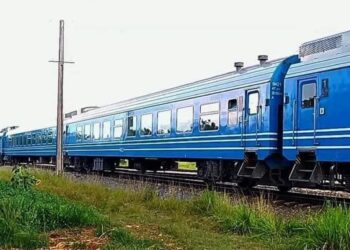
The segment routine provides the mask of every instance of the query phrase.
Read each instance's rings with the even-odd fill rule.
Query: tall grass
[[[350,209],[343,206],[333,206],[327,205],[323,212],[312,216],[308,219],[307,228],[306,234],[300,235],[299,241],[299,245],[308,249],[318,248],[327,249],[350,249]]]
[[[9,183],[0,181],[0,246],[9,247],[18,247],[33,248],[47,246],[48,240],[46,232],[56,229],[61,228],[98,225],[105,223],[105,219],[94,208],[79,203],[68,201],[60,197],[39,191],[13,188]]]
[[[302,224],[294,220],[287,220],[276,214],[273,208],[264,197],[260,197],[252,201],[248,201],[243,197],[233,200],[228,196],[209,191],[205,192],[193,202],[193,209],[198,213],[205,215],[210,216],[216,220],[222,230],[240,234],[255,234],[264,237],[281,237],[292,234],[292,233],[303,229]]]
[[[178,237],[183,237],[182,242],[196,242],[186,237],[201,227],[200,221],[210,220],[219,232],[226,234],[244,235],[251,236],[264,242],[276,243],[287,242],[284,246],[294,249],[350,249],[350,209],[339,206],[326,206],[321,212],[313,213],[300,213],[299,217],[285,217],[277,212],[266,197],[262,196],[250,200],[240,195],[232,196],[210,191],[206,191],[198,195],[182,200],[175,197],[160,197],[155,188],[144,184],[138,185],[130,185],[126,187],[108,188],[98,182],[81,182],[65,177],[56,177],[49,173],[40,171],[35,174],[42,184],[36,187],[66,198],[64,199],[57,196],[37,191],[23,192],[15,199],[10,199],[16,191],[0,182],[0,236],[0,241],[7,238],[7,243],[16,235],[18,242],[25,242],[37,247],[45,244],[47,237],[41,233],[57,228],[78,225],[96,225],[102,220],[100,215],[91,207],[82,207],[81,203],[70,202],[66,200],[78,201],[87,204],[94,204],[99,211],[110,216],[116,214],[122,214],[139,223],[144,223],[148,216],[155,216],[160,215],[170,223],[178,218],[193,222],[197,219],[196,228],[190,229],[179,224],[173,226],[161,225],[167,232]],[[153,248],[159,247],[156,242],[137,239],[124,230],[119,228],[111,231],[110,235],[112,242],[106,246],[107,249],[120,248],[128,249]],[[28,228],[35,228],[35,230],[28,230]],[[29,239],[35,239],[29,243]],[[14,246],[21,246],[21,243]],[[42,242],[37,246],[37,242]],[[37,205],[36,201],[40,201]]]

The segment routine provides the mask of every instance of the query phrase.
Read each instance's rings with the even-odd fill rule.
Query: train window
[[[115,120],[114,123],[114,138],[120,138],[122,136],[123,128],[123,120],[121,119],[117,119],[119,120]]]
[[[49,131],[47,137],[47,142],[48,144],[52,144],[53,142],[53,132],[51,131]]]
[[[110,136],[111,126],[110,121],[105,121],[103,124],[103,138],[106,139],[110,138]]]
[[[36,136],[34,133],[32,136],[32,145],[35,145],[36,143]]]
[[[127,135],[130,136],[135,136],[136,134],[136,116],[132,116],[128,117],[128,130]]]
[[[316,95],[316,83],[314,82],[310,83],[304,84],[302,86],[302,108],[310,108],[314,107],[314,99]]]
[[[250,92],[248,96],[249,104],[248,102],[249,110],[249,114],[252,115],[257,114],[258,110],[259,100],[259,93],[257,92],[251,92],[251,94]]]
[[[165,111],[158,112],[158,126],[157,133],[160,134],[170,134],[171,130],[171,111],[169,110]]]
[[[90,140],[91,138],[91,126],[90,124],[86,124],[84,127],[84,140]]]
[[[177,110],[177,122],[176,131],[182,133],[191,132],[193,127],[193,107],[191,106],[189,107],[181,108]]]
[[[83,140],[82,139],[82,127],[80,126],[77,127],[76,137],[77,141]]]
[[[219,103],[213,103],[209,104],[201,105],[200,112],[201,110],[200,119],[200,130],[203,131],[209,131],[218,130],[219,126]]]
[[[41,134],[38,134],[37,137],[37,144],[41,144],[42,142],[42,138]]]
[[[23,145],[25,145],[27,144],[27,137],[25,135],[22,137]]]
[[[15,147],[17,144],[17,137],[14,137],[13,140],[13,146]]]
[[[31,145],[32,140],[31,139],[31,135],[28,135],[27,138],[27,145]]]
[[[238,124],[238,106],[237,99],[231,99],[233,100],[229,100],[228,105],[228,124],[229,126],[233,126]]]
[[[141,115],[141,127],[140,131],[141,135],[152,135],[152,127],[153,121],[152,123],[153,115],[151,114]]]
[[[96,140],[100,139],[100,123],[95,123],[93,126],[92,139]]]
[[[8,142],[9,147],[12,147],[12,138],[10,138],[9,137]]]

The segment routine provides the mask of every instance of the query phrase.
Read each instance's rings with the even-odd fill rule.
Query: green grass
[[[195,162],[183,162],[179,161],[178,164],[178,168],[182,170],[197,170],[197,167]]]
[[[20,247],[33,248],[47,246],[48,240],[46,233],[52,230],[63,228],[89,226],[97,226],[104,224],[104,217],[95,209],[89,206],[67,200],[61,197],[43,192],[34,190],[18,189],[11,186],[8,182],[0,181],[0,246],[9,247]]]
[[[56,177],[49,172],[41,171],[34,171],[35,177],[42,181],[29,196],[24,193],[20,195],[26,197],[26,203],[21,204],[21,199],[4,203],[0,202],[0,223],[0,228],[8,228],[0,233],[11,232],[11,224],[20,217],[20,226],[15,226],[17,238],[33,247],[42,246],[35,243],[28,243],[31,238],[45,246],[48,238],[41,232],[46,232],[55,228],[101,224],[102,218],[108,217],[110,225],[103,233],[109,235],[111,241],[104,247],[107,249],[225,249],[350,249],[350,212],[347,208],[329,206],[319,213],[303,212],[298,216],[288,217],[278,213],[264,197],[258,197],[249,201],[240,195],[233,197],[215,192],[207,191],[188,199],[182,200],[172,196],[166,198],[160,197],[153,187],[138,182],[132,183],[127,186],[111,189],[99,184],[99,180],[86,182],[62,176]],[[9,180],[10,176],[7,170],[1,170],[0,179]],[[8,194],[4,200],[9,199],[10,193],[15,191],[7,187],[3,190],[10,190],[2,193],[0,185],[0,195]],[[35,200],[40,200],[39,210],[29,204]],[[57,204],[66,204],[67,208],[55,209]],[[28,197],[38,197],[28,202]],[[27,230],[28,226],[36,230]],[[28,211],[23,214],[18,211]],[[37,211],[46,211],[41,213]]]

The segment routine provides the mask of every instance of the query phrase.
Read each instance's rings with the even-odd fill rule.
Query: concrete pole
[[[60,20],[59,31],[59,49],[58,72],[58,86],[57,109],[57,125],[56,136],[57,145],[56,166],[56,171],[57,175],[63,173],[63,86],[64,64],[64,20]]]

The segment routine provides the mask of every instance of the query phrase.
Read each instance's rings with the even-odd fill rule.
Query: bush
[[[28,172],[28,170],[21,166],[16,166],[12,171],[12,176],[10,180],[12,186],[16,188],[30,189],[33,185],[37,184],[38,180],[32,175]]]

